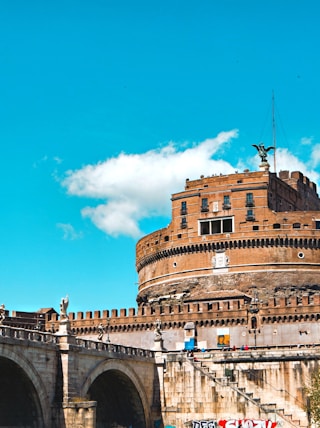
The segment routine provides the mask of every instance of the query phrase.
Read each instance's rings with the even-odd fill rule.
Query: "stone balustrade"
[[[35,342],[54,343],[59,343],[59,338],[55,334],[48,332],[44,332],[36,330],[31,330],[1,325],[0,328],[0,336],[23,340],[27,340]]]
[[[120,354],[124,354],[128,356],[136,356],[154,358],[154,352],[151,350],[142,349],[115,344],[103,342],[99,341],[87,340],[81,338],[77,338],[76,341],[77,345],[84,348],[92,350],[105,351]]]

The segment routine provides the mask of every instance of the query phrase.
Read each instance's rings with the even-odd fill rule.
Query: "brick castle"
[[[209,349],[223,347],[296,345],[301,344],[309,345],[320,342],[318,322],[320,315],[320,201],[315,184],[300,172],[282,171],[278,174],[270,172],[268,162],[264,158],[258,171],[245,171],[227,175],[216,174],[194,180],[187,179],[183,191],[172,195],[172,221],[168,226],[142,238],[136,245],[136,266],[139,277],[137,308],[107,310],[83,313],[69,313],[73,334],[96,340],[103,326],[103,340],[125,345],[152,349],[156,322],[160,323],[165,349],[174,350],[195,347]],[[7,312],[6,322],[12,325],[28,327],[33,326],[49,331],[58,329],[58,314],[50,307],[33,314],[13,312],[11,318]]]

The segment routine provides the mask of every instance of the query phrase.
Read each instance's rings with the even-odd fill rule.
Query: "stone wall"
[[[309,384],[311,374],[318,368],[317,350],[312,357],[309,351],[293,351],[287,350],[278,352],[274,351],[256,351],[230,352],[223,355],[212,353],[196,353],[191,357],[181,354],[168,354],[166,362],[166,369],[163,375],[164,392],[163,397],[163,417],[165,425],[172,426],[179,428],[192,427],[192,421],[199,421],[239,419],[260,419],[278,421],[278,426],[287,427],[308,427],[307,399],[304,387]],[[170,381],[175,378],[175,382]]]
[[[136,309],[132,308],[128,310],[98,311],[73,314],[69,314],[71,329],[76,336],[94,340],[98,340],[99,332],[98,328],[101,323],[105,331],[101,339],[101,343],[108,342],[147,349],[152,349],[154,345],[154,333],[156,322],[160,320],[163,339],[165,349],[174,350],[183,348],[185,340],[185,325],[190,322],[194,322],[196,343],[201,343],[201,347],[212,349],[217,347],[217,337],[220,328],[228,328],[230,336],[230,345],[239,347],[247,343],[251,346],[310,345],[319,343],[320,333],[320,303],[319,286],[280,286],[270,295],[267,289],[258,289],[257,302],[245,293],[237,291],[228,291],[228,298],[223,290],[213,295],[206,291],[205,277],[198,280],[201,293],[195,301],[177,303],[173,301],[156,302],[152,305],[142,306]],[[46,322],[46,328],[51,329],[53,325],[57,330],[59,324],[57,315],[53,314]],[[268,281],[268,276],[265,272],[264,279]],[[253,326],[253,315],[257,324]],[[203,299],[206,293],[208,300]],[[290,280],[289,275],[286,280]]]

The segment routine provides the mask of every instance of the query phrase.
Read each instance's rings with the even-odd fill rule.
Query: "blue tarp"
[[[185,349],[188,350],[194,350],[195,346],[195,340],[196,339],[192,338],[188,341],[185,341]]]

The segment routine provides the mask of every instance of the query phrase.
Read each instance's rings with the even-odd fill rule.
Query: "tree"
[[[306,388],[307,396],[307,408],[308,416],[310,416],[313,422],[318,426],[320,426],[320,371],[316,371],[312,376],[311,380],[311,384],[310,387]]]

